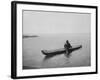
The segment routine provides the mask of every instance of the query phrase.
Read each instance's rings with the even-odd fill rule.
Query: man
[[[64,46],[64,47],[68,49],[72,47],[68,40],[67,40]]]
[[[68,40],[67,40],[64,46],[66,50],[66,54],[68,55],[70,53],[69,48],[71,48],[72,47]]]

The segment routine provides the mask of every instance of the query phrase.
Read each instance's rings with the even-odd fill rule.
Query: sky
[[[78,13],[62,12],[54,12],[38,11],[25,11],[27,10],[23,11],[23,34],[26,35],[33,35],[48,34],[52,34],[67,33],[90,33],[90,29],[91,25],[90,26],[91,22],[90,24],[91,20],[91,14],[81,13],[82,14]]]

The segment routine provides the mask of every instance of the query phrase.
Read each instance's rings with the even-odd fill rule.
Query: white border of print
[[[59,74],[62,74],[67,73],[65,74],[72,73],[78,73],[91,72],[95,72],[96,70],[95,71],[96,67],[96,56],[95,51],[96,53],[96,47],[95,49],[96,45],[95,46],[96,42],[95,44],[96,41],[95,39],[96,31],[95,33],[96,29],[95,27],[96,23],[96,19],[95,16],[96,18],[95,14],[96,16],[95,12],[96,14],[96,9],[90,9],[92,8],[87,9],[89,8],[70,7],[51,6],[39,5],[33,5],[21,4],[17,4],[17,76],[28,76],[35,75],[33,76],[42,75]],[[86,13],[90,13],[91,15],[91,66],[85,67],[79,67],[63,68],[56,68],[44,69],[40,69],[24,70],[22,68],[22,10],[39,10],[52,11],[56,11],[71,12],[75,12]]]

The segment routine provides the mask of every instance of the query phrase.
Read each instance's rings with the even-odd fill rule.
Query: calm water
[[[90,48],[91,44],[90,46],[90,35],[88,34],[54,34],[50,35],[50,34],[48,35],[42,35],[38,37],[23,38],[23,69],[28,69],[45,68],[49,68],[66,67],[73,67],[90,66],[91,64],[90,59],[91,55]],[[47,50],[56,49],[63,48],[64,46],[64,44],[66,40],[70,40],[69,41],[73,46],[78,45],[82,45],[82,48],[78,50],[72,52],[69,56],[64,53],[64,54],[57,55],[52,57],[46,57],[46,56],[42,54],[41,50]]]

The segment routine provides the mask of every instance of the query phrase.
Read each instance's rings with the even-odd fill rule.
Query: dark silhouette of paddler
[[[72,48],[72,47],[68,40],[67,40],[64,46],[66,49]]]
[[[69,55],[71,51],[70,50],[69,48],[73,48],[72,47],[68,40],[67,40],[64,46],[64,47],[66,50],[66,54],[68,54]]]

